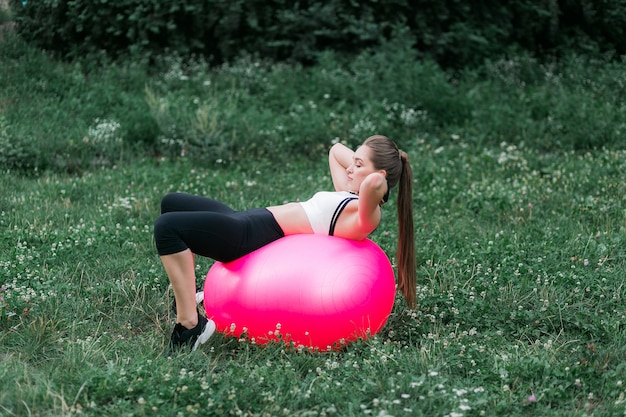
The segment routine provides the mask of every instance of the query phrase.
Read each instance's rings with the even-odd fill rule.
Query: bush
[[[457,93],[445,73],[433,61],[419,61],[405,32],[400,31],[380,48],[366,51],[352,60],[346,60],[333,53],[325,53],[317,66],[305,68],[256,60],[249,56],[207,71],[203,65],[184,66],[180,59],[169,61],[170,69],[157,77],[147,91],[147,101],[161,132],[159,141],[163,155],[182,155],[224,161],[240,158],[266,158],[274,162],[301,157],[318,157],[326,152],[331,141],[341,140],[357,146],[369,135],[382,132],[401,141],[412,141],[417,132],[424,132],[452,122],[460,123],[468,114],[468,104],[458,100]]]
[[[19,140],[14,133],[13,129],[1,114],[0,116],[0,165],[3,170],[9,170],[21,173],[29,173],[39,168],[39,155],[37,151],[38,147],[36,142],[28,139]]]
[[[0,7],[0,25],[11,21],[13,18],[11,13],[10,10],[6,9],[1,6]],[[0,28],[1,31],[3,29],[1,28]]]
[[[485,66],[486,73],[474,78],[467,75],[460,88],[472,101],[471,118],[467,119],[465,128],[469,135],[477,137],[485,144],[496,145],[501,142],[522,143],[537,149],[550,150],[587,150],[605,147],[624,146],[621,137],[626,129],[624,100],[626,96],[626,80],[621,63],[614,63],[607,60],[593,60],[582,57],[569,57],[561,61],[541,64],[536,58],[521,55],[514,58],[495,61]]]
[[[45,0],[27,3],[23,7],[21,0],[12,0],[22,36],[44,48],[59,52],[62,56],[77,57],[89,53],[104,51],[113,57],[130,54],[150,58],[169,50],[186,56],[201,55],[218,63],[231,60],[244,52],[253,52],[270,59],[293,59],[310,62],[321,49],[332,48],[342,51],[352,51],[376,43],[389,24],[376,15],[373,1],[360,4],[338,0],[327,2],[303,2],[295,5],[286,0],[264,1],[185,0],[170,4],[157,0],[90,1]],[[386,13],[390,18],[398,14]]]
[[[95,167],[110,167],[137,157],[184,157],[210,164],[249,158],[279,164],[302,158],[319,158],[333,141],[343,141],[354,147],[370,134],[383,133],[395,139],[403,149],[425,140],[435,148],[461,138],[466,142],[488,147],[503,142],[546,150],[590,149],[623,145],[626,81],[620,63],[578,57],[547,63],[523,54],[490,62],[481,70],[445,71],[432,60],[419,57],[409,32],[400,28],[378,48],[370,48],[351,59],[330,51],[321,55],[318,64],[304,67],[246,57],[211,68],[205,59],[188,60],[177,54],[160,59],[151,67],[135,62],[98,65],[96,61],[84,59],[68,63],[58,61],[15,38],[0,45],[0,114],[3,119],[1,151],[4,167],[24,172],[47,169],[77,173]]]
[[[199,55],[215,64],[232,61],[242,54],[254,54],[263,59],[296,61],[304,64],[314,63],[327,50],[352,55],[390,39],[394,25],[403,24],[409,28],[417,51],[433,59],[445,68],[458,68],[481,65],[485,59],[493,59],[512,51],[526,51],[535,56],[564,56],[569,52],[598,53],[613,51],[620,55],[626,53],[626,5],[622,2],[591,1],[547,2],[540,0],[525,0],[504,4],[495,0],[478,4],[455,0],[431,0],[382,2],[375,0],[355,1],[347,0],[316,1],[260,0],[184,0],[168,4],[159,0],[124,0],[95,2],[88,0],[51,0],[29,1],[23,7],[21,0],[11,0],[21,35],[41,47],[58,52],[63,56],[76,57],[103,51],[113,57],[128,55],[150,59],[171,50],[184,56]]]

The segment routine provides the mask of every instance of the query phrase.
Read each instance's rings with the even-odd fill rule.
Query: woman
[[[194,253],[223,262],[232,261],[284,236],[296,234],[319,233],[357,240],[365,239],[379,224],[382,214],[381,207],[387,200],[390,189],[399,183],[398,208],[399,233],[397,253],[398,286],[410,307],[415,307],[415,277],[414,232],[412,213],[412,175],[407,154],[397,148],[396,144],[383,135],[369,137],[355,152],[338,142],[329,151],[329,165],[335,192],[317,192],[311,200],[238,212],[212,199],[177,193],[168,194],[161,202],[161,215],[155,223],[154,232],[157,249],[174,291],[177,321],[170,340],[170,348],[174,349],[189,345],[193,351],[215,332],[215,323],[200,315],[197,309]]]

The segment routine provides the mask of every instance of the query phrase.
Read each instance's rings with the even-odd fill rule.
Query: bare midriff
[[[309,234],[313,233],[309,220],[305,212],[300,203],[295,202],[277,206],[266,207],[273,215],[275,219],[286,235],[301,234]]]

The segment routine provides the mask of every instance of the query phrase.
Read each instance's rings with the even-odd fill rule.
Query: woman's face
[[[370,174],[380,170],[375,169],[374,165],[370,158],[370,155],[372,151],[368,146],[362,145],[355,151],[351,165],[346,168],[346,171],[348,179],[347,183],[348,187],[348,191],[358,193],[362,182]]]

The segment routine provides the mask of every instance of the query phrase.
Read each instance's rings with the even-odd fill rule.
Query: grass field
[[[276,345],[260,346],[216,334],[201,350],[168,358],[164,353],[173,323],[171,290],[154,248],[151,231],[162,195],[173,190],[211,196],[240,209],[309,197],[315,190],[331,188],[325,155],[343,116],[353,111],[374,124],[390,127],[373,118],[381,106],[363,110],[359,103],[344,102],[335,125],[320,126],[320,138],[305,157],[277,161],[267,158],[230,158],[227,163],[201,163],[185,155],[163,157],[150,152],[122,153],[117,139],[104,151],[85,139],[83,148],[99,161],[101,152],[112,149],[119,163],[101,163],[76,172],[51,169],[23,174],[24,163],[0,175],[0,416],[144,416],[231,415],[254,416],[623,416],[626,408],[626,151],[616,146],[587,150],[551,149],[506,139],[503,119],[489,126],[426,125],[397,100],[396,107],[412,118],[397,134],[413,165],[418,277],[418,307],[411,312],[399,296],[385,328],[371,340],[355,342],[339,352],[313,353]],[[45,135],[31,124],[48,127],[51,139],[80,141],[74,132],[82,127],[84,137],[107,142],[119,127],[92,123],[91,114],[80,114],[80,108],[96,111],[103,91],[122,94],[128,87],[110,76],[95,79],[101,84],[92,90],[84,79],[77,88],[77,72],[43,60],[55,79],[22,98],[15,93],[33,88],[25,77],[3,90],[0,137],[0,155],[6,156],[19,131],[44,141]],[[393,259],[395,251],[395,197],[393,193],[380,226],[371,237]],[[537,85],[530,95],[527,87],[509,85],[516,97],[525,96],[529,107],[537,108],[550,87]],[[55,83],[73,89],[75,99],[54,101],[48,88]],[[33,63],[43,59],[34,53],[21,59],[4,50],[4,56],[26,65],[31,75],[40,73]],[[338,111],[318,105],[291,109],[298,124],[298,115]],[[623,129],[619,107],[605,123],[607,132]],[[158,87],[161,97],[172,102],[188,93]],[[345,132],[350,141],[369,130],[366,121]],[[212,261],[198,258],[197,279],[201,283]],[[277,100],[281,77],[265,79],[275,88],[263,96]],[[271,109],[289,108],[294,93],[285,93],[285,102],[272,101]],[[228,91],[229,96],[251,94],[249,83]],[[149,99],[142,84],[139,98],[125,98],[130,104]],[[585,95],[574,88],[569,106]],[[322,71],[306,78],[313,81],[330,77]],[[39,108],[39,118],[21,121],[18,115],[33,115]],[[616,91],[616,98],[623,91],[596,86],[594,92]],[[297,136],[297,126],[285,125],[290,137]],[[296,79],[300,69],[280,69]],[[495,139],[489,130],[498,124],[502,130]],[[259,106],[257,120],[270,121]],[[304,104],[309,99],[303,89],[297,99]],[[101,121],[111,117],[102,105]],[[493,93],[492,110],[497,114],[497,99]],[[315,101],[315,85],[306,88]],[[309,123],[306,137],[315,136]],[[477,108],[479,120],[487,112]],[[76,120],[66,116],[76,109]],[[279,128],[260,139],[278,134]]]
[[[587,154],[535,155],[510,146],[471,152],[459,138],[458,145],[434,150],[423,144],[410,151],[417,176],[415,198],[419,270],[418,309],[409,312],[399,298],[385,329],[372,340],[351,345],[343,352],[313,354],[290,351],[277,345],[263,348],[217,336],[201,352],[168,359],[163,354],[172,324],[168,283],[152,245],[151,228],[162,193],[173,190],[212,195],[241,208],[293,198],[330,185],[321,154],[319,164],[291,167],[287,173],[265,165],[238,172],[201,169],[187,164],[145,160],[119,169],[98,171],[79,177],[45,175],[32,180],[3,175],[2,228],[2,332],[0,338],[2,393],[2,412],[7,415],[66,415],[79,412],[89,415],[228,413],[247,415],[550,415],[621,415],[625,411],[623,382],[626,368],[624,211],[626,152],[610,150]],[[372,238],[393,257],[394,235],[393,209]],[[201,282],[210,263],[199,260],[197,281]]]

